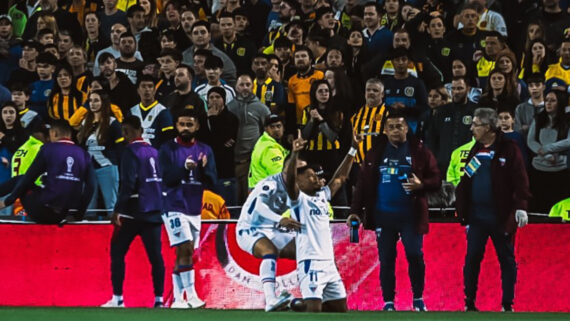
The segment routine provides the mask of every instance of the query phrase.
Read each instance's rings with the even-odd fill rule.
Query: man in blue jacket
[[[125,272],[125,264],[124,259],[132,242],[136,236],[140,235],[152,267],[152,274],[155,297],[154,307],[163,307],[164,277],[165,270],[161,250],[161,214],[163,210],[162,187],[162,180],[157,150],[142,138],[143,129],[139,118],[135,116],[127,116],[122,123],[123,135],[129,144],[121,157],[120,170],[120,186],[118,198],[111,220],[115,227],[111,241],[111,279],[113,287],[113,298],[101,307],[124,307],[123,292],[123,284]]]
[[[176,247],[176,260],[172,276],[173,280],[174,298],[171,308],[200,308],[206,304],[198,296],[195,288],[195,276],[192,257],[194,249],[198,247],[201,227],[201,214],[203,193],[205,188],[212,189],[217,179],[216,167],[212,149],[207,145],[196,140],[196,136],[199,130],[200,126],[196,112],[188,109],[183,109],[176,115],[175,124],[178,135],[177,137],[164,143],[160,148],[159,157],[163,172],[165,195],[165,212],[162,216],[171,246]]]
[[[456,210],[462,225],[467,225],[467,251],[465,259],[464,271],[465,311],[477,311],[475,301],[481,262],[484,256],[487,240],[491,238],[495,247],[501,270],[503,311],[512,311],[517,270],[514,252],[514,241],[517,227],[524,227],[528,222],[527,208],[530,197],[529,184],[526,167],[519,148],[513,140],[506,138],[499,128],[497,112],[490,108],[479,108],[475,110],[471,128],[476,143],[471,150],[467,159],[463,175],[456,190]]]

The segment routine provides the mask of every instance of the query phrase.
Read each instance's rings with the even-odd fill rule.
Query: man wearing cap
[[[0,70],[3,70],[0,74],[0,84],[4,84],[8,78],[12,70],[15,70],[18,66],[18,60],[21,55],[21,47],[13,35],[12,19],[7,15],[0,15]]]
[[[251,158],[248,181],[248,186],[251,191],[262,179],[278,173],[282,171],[285,158],[288,152],[280,143],[284,133],[284,123],[282,118],[274,113],[265,117],[264,133],[257,141],[252,151]]]
[[[36,70],[37,65],[36,59],[40,52],[41,45],[37,42],[31,39],[23,42],[22,47],[22,53],[21,57],[17,63],[14,67],[16,67],[9,75],[8,86],[15,83],[20,83],[29,84],[39,79]]]
[[[208,131],[205,141],[213,150],[218,176],[218,181],[215,188],[216,192],[225,199],[228,206],[237,205],[236,180],[234,158],[234,150],[238,132],[239,121],[237,117],[229,111],[226,105],[226,91],[221,87],[213,87],[207,92],[208,119],[206,124]]]

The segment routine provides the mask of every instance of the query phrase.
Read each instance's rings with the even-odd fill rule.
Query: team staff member
[[[288,152],[280,143],[284,133],[284,127],[283,120],[279,115],[272,114],[265,117],[265,131],[261,137],[257,140],[251,155],[251,160],[248,181],[248,186],[251,191],[256,186],[258,182],[267,177],[281,172],[283,168],[283,163]]]
[[[118,198],[111,220],[115,227],[111,241],[111,279],[113,287],[113,297],[101,307],[124,307],[123,292],[123,284],[125,273],[125,257],[134,238],[140,235],[152,267],[152,275],[155,298],[154,307],[162,307],[163,301],[162,295],[164,291],[164,274],[165,270],[161,250],[161,213],[163,208],[162,183],[158,153],[156,149],[142,139],[143,130],[140,120],[135,116],[127,116],[122,124],[123,135],[129,144],[122,155],[120,166],[120,186]]]
[[[174,301],[170,307],[175,308],[200,308],[206,303],[199,298],[194,285],[195,279],[192,256],[199,243],[201,223],[200,217],[202,206],[203,193],[206,186],[212,189],[217,179],[216,167],[212,149],[206,144],[199,142],[196,138],[199,128],[198,118],[192,110],[184,109],[176,117],[175,124],[178,135],[175,139],[165,142],[162,146],[159,153],[160,161],[162,165],[165,191],[165,212],[162,216],[171,245],[176,247],[176,259],[173,274]],[[186,292],[186,300],[182,294]]]
[[[525,163],[516,142],[506,138],[498,126],[498,117],[495,110],[488,108],[479,108],[475,110],[471,129],[476,142],[471,150],[466,162],[465,172],[456,190],[456,210],[462,225],[467,225],[467,251],[465,259],[464,273],[465,307],[466,311],[477,311],[475,301],[480,267],[488,238],[492,239],[500,263],[503,295],[502,301],[503,311],[512,311],[517,270],[514,252],[515,233],[517,228],[525,226],[529,220],[526,211],[530,197],[531,197]]]
[[[89,202],[93,194],[95,185],[95,174],[91,162],[91,158],[89,154],[71,140],[72,130],[66,121],[60,120],[54,122],[51,126],[49,133],[51,143],[44,145],[39,152],[24,176],[20,178],[12,192],[4,201],[0,201],[0,208],[13,204],[17,197],[21,199],[25,210],[31,219],[39,223],[52,224],[62,223],[68,215],[73,215],[75,219],[80,220],[84,215]],[[43,188],[35,185],[36,180],[42,173],[47,173],[43,179]]]
[[[388,113],[385,125],[386,132],[367,154],[358,179],[351,208],[351,214],[347,220],[348,225],[353,220],[363,220],[365,229],[376,230],[380,265],[380,277],[385,311],[394,311],[396,247],[398,239],[402,240],[408,262],[413,295],[413,308],[417,311],[427,311],[423,298],[425,267],[423,256],[423,235],[428,232],[428,206],[426,192],[438,190],[441,184],[440,173],[434,156],[420,141],[413,137],[407,137],[409,127],[403,115],[397,109]]]

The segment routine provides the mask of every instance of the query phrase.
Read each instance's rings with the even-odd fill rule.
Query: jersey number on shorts
[[[170,219],[170,228],[173,229],[181,226],[181,223],[179,218],[173,218],[175,219]]]

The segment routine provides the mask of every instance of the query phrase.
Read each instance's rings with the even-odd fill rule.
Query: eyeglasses
[[[472,122],[471,127],[479,127],[487,125],[488,124],[478,123]]]

